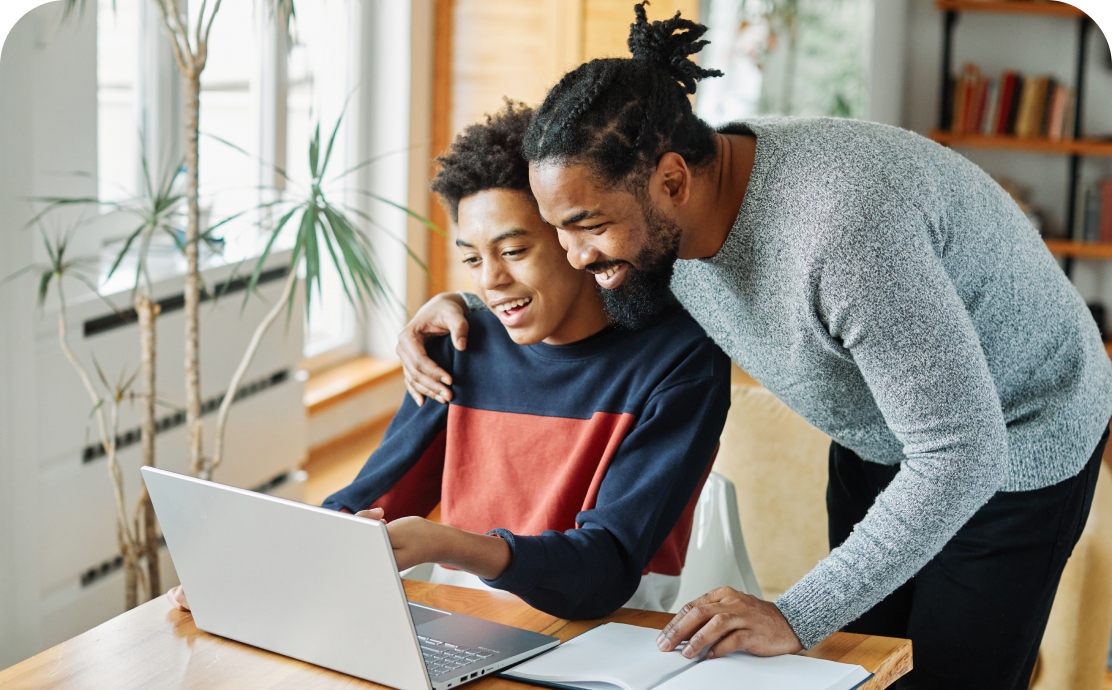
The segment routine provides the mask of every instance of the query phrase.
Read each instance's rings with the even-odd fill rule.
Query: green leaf
[[[318,121],[316,125],[314,136],[310,139],[310,149],[309,154],[310,170],[311,178],[316,179],[319,177],[317,164],[318,164],[320,141],[320,125]]]
[[[446,232],[429,219],[419,214],[405,206],[386,198],[372,192],[361,190],[355,190],[359,193],[363,195],[379,201],[402,211],[419,222],[427,228],[439,234],[444,237],[447,237]]]
[[[44,271],[40,277],[39,285],[37,295],[37,303],[40,309],[44,306],[52,278],[56,275],[54,271]]]
[[[227,140],[215,135],[206,133],[205,136],[225,145],[242,154],[257,161],[270,168],[281,176],[282,178],[292,182],[293,180],[289,177],[284,168],[264,159],[257,155],[251,153],[239,146]]]
[[[249,296],[254,293],[262,270],[275,242],[290,219],[302,207],[296,206],[287,212],[272,231],[262,253],[257,260],[246,290],[244,306]],[[299,256],[300,234],[299,234],[291,257],[290,270],[296,270],[297,262]]]
[[[329,231],[324,227],[325,223],[320,223],[321,227],[321,235],[338,274],[345,294],[350,302],[354,304],[356,302],[349,288],[347,279],[344,268],[345,264],[341,262],[336,253]],[[324,208],[326,221],[331,225],[331,221],[328,217],[328,210]]]
[[[306,269],[305,281],[306,299],[306,315],[308,316],[310,305],[310,297],[312,285],[315,279],[318,292],[322,292],[318,246],[316,232],[318,217],[318,208],[314,205],[310,205],[303,216],[300,233],[304,238],[305,263]]]
[[[333,128],[325,153],[324,159],[320,169],[319,174],[314,173],[314,178],[323,177],[327,168],[336,138],[351,98],[351,94],[349,94],[339,115]]]
[[[107,379],[94,354],[92,357],[94,365],[95,370],[101,382],[106,389],[111,390],[112,388]]]

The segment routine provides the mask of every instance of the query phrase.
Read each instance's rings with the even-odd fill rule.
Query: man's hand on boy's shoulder
[[[463,298],[456,293],[441,293],[424,304],[401,332],[396,349],[403,366],[405,384],[410,395],[420,407],[427,397],[445,404],[452,399],[451,376],[428,356],[424,342],[431,337],[450,335],[453,346],[458,350],[465,350],[468,328],[466,316],[468,310]]]

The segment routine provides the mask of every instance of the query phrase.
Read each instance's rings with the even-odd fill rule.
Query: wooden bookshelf
[[[932,130],[929,135],[931,139],[941,144],[955,148],[969,148],[1026,151],[1053,154],[1094,156],[1112,156],[1112,141],[1100,139],[1081,139],[1053,141],[1043,138],[1022,138],[1011,136],[958,135],[947,131]]]
[[[1086,259],[1112,260],[1112,243],[1090,242],[1081,242],[1066,240],[1046,240],[1047,248],[1056,256]]]
[[[936,7],[942,11],[1006,13],[1064,17],[1071,18],[1086,16],[1081,10],[1071,5],[1059,2],[1032,0],[1006,0],[988,1],[966,0],[936,0]]]

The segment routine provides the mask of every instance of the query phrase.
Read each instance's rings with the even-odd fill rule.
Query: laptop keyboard
[[[421,648],[427,670],[430,677],[450,672],[471,664],[482,661],[494,655],[494,651],[483,648],[469,648],[418,635]]]

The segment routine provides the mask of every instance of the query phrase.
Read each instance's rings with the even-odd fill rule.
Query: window
[[[267,197],[264,186],[288,187],[287,194],[301,194],[274,174],[271,164],[283,168],[301,188],[309,182],[308,148],[312,131],[319,121],[325,140],[359,81],[354,36],[363,9],[360,0],[317,0],[298,2],[287,52],[283,26],[270,13],[270,4],[239,0],[222,4],[214,24],[201,89],[200,185],[202,224],[210,224],[254,208]],[[146,0],[98,0],[98,192],[102,200],[119,201],[134,198],[141,190],[141,161],[145,149],[152,167],[176,165],[176,143],[180,133],[180,80],[156,8]],[[316,360],[311,366],[358,353],[362,345],[361,328],[334,271],[324,271],[322,295],[316,295],[304,339],[305,357]],[[221,228],[226,254],[238,260],[258,246],[258,216],[249,214]],[[349,108],[328,168],[334,176],[352,166],[357,135],[356,113]],[[329,190],[330,195],[345,194],[348,205],[364,207],[355,194],[343,190],[355,186],[354,175]],[[165,50],[166,65],[144,64],[159,59],[158,50]],[[196,13],[200,3],[192,2],[190,9]],[[223,141],[250,153],[246,156]]]
[[[712,125],[758,114],[850,117],[863,118],[868,115],[869,54],[875,0],[706,0],[702,15],[710,28],[707,37],[711,42],[701,60],[702,65],[723,70],[724,77],[703,81],[698,88],[697,112]]]
[[[97,8],[98,34],[97,43],[98,115],[98,196],[104,201],[120,201],[131,198],[137,193],[141,142],[138,124],[138,77],[140,22],[138,3],[107,0],[99,0]]]
[[[346,29],[353,24],[352,5],[344,0],[319,0],[298,5],[289,54],[287,85],[286,171],[293,182],[304,184],[310,179],[308,150],[310,138],[319,121],[323,148],[339,116],[344,113],[344,120],[338,133],[329,164],[327,178],[334,178],[356,163],[353,154],[353,110],[343,111],[356,85],[348,62],[353,52],[353,42]],[[351,354],[359,327],[353,309],[346,299],[338,276],[334,270],[322,268],[322,294],[314,293],[314,302],[308,318],[304,348],[306,358],[319,358],[330,353]],[[326,192],[354,206],[360,202],[344,190],[355,185],[355,178],[350,176],[327,188]],[[331,267],[331,261],[322,261],[323,267]]]
[[[214,223],[257,206],[259,202],[260,166],[258,159],[247,156],[219,140],[225,141],[255,155],[259,154],[261,105],[259,87],[262,69],[255,12],[259,2],[223,2],[211,33],[208,60],[201,78],[201,108],[199,156],[202,223]],[[249,221],[228,226],[226,235],[255,234]]]

